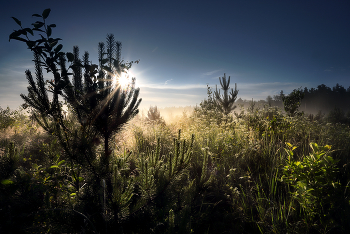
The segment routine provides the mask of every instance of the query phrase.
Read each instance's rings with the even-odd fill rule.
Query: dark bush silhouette
[[[301,104],[301,100],[302,100],[304,96],[303,92],[299,89],[294,89],[289,95],[285,96],[282,97],[282,99],[284,106],[285,111],[289,114],[288,115],[292,117],[296,115],[302,115],[302,112],[298,112],[298,108],[299,108]]]

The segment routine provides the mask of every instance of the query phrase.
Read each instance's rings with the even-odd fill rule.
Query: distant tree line
[[[309,89],[306,87],[302,90],[304,95],[299,110],[307,113],[311,113],[315,114],[321,111],[323,113],[328,113],[336,109],[340,109],[346,112],[350,111],[350,87],[346,89],[341,85],[337,84],[332,88],[328,87],[323,84],[317,86],[317,88],[313,88]],[[274,95],[274,97],[268,96],[265,101],[270,105],[273,106],[283,107],[283,102],[282,100],[285,95],[282,90],[279,95]]]
[[[316,89],[312,88],[309,90],[306,88],[304,88],[304,92],[305,96],[301,106],[301,110],[312,113],[312,112],[316,112],[320,111],[327,113],[334,110],[336,108],[342,109],[344,111],[350,111],[350,87],[346,89],[342,86],[337,83],[332,89],[323,84],[319,85]]]

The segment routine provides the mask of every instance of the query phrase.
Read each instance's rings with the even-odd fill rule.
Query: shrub
[[[301,103],[301,101],[304,97],[304,93],[299,89],[295,89],[287,96],[282,96],[282,98],[284,106],[285,111],[287,112],[289,116],[301,115],[303,114],[302,112],[298,112],[298,108],[300,107]]]
[[[284,175],[283,175],[281,180],[290,185],[294,188],[292,195],[298,202],[306,214],[306,216],[309,220],[322,219],[329,219],[331,214],[337,208],[335,201],[339,199],[340,189],[340,184],[337,180],[338,176],[337,160],[335,160],[329,155],[331,147],[327,145],[323,147],[319,146],[315,143],[311,143],[310,146],[312,150],[312,153],[303,157],[302,161],[295,160],[293,151],[297,148],[289,143],[287,143],[288,149],[286,149],[288,156],[287,163],[283,170]]]
[[[164,119],[160,116],[160,112],[158,111],[157,106],[151,107],[153,106],[151,106],[148,111],[147,115],[146,120],[148,123],[153,123],[153,124],[157,123],[158,124],[163,124],[164,126],[165,122]]]

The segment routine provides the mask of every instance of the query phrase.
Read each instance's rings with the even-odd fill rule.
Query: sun
[[[119,76],[114,76],[113,83],[114,86],[119,87],[119,86],[123,89],[125,90],[130,85],[131,81],[129,74],[126,72],[122,72],[120,76],[118,75]]]

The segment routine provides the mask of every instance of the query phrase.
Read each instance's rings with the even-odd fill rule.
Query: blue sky
[[[35,13],[41,14],[44,9],[52,8],[47,22],[57,24],[52,36],[62,38],[63,51],[70,52],[74,45],[79,45],[81,53],[89,51],[92,62],[97,63],[97,43],[103,41],[108,33],[113,33],[116,39],[122,42],[122,58],[129,61],[140,59],[140,63],[135,65],[131,70],[141,91],[142,108],[148,108],[151,104],[159,107],[196,105],[206,97],[206,85],[215,86],[224,73],[231,78],[231,88],[236,82],[239,90],[238,98],[247,99],[264,99],[269,95],[278,94],[282,89],[286,94],[298,87],[316,87],[322,83],[332,88],[338,83],[348,88],[350,84],[350,3],[346,1],[298,1],[259,1],[255,0],[205,1],[164,1],[82,1],[78,0],[46,1],[25,1],[11,0],[3,3],[0,12],[1,27],[0,36],[0,107],[16,108],[23,103],[19,95],[27,93],[27,82],[24,73],[27,68],[33,70],[32,55],[23,42],[8,41],[9,34],[18,27],[11,17],[15,17],[22,21],[22,26],[29,27],[36,19],[30,16]]]

